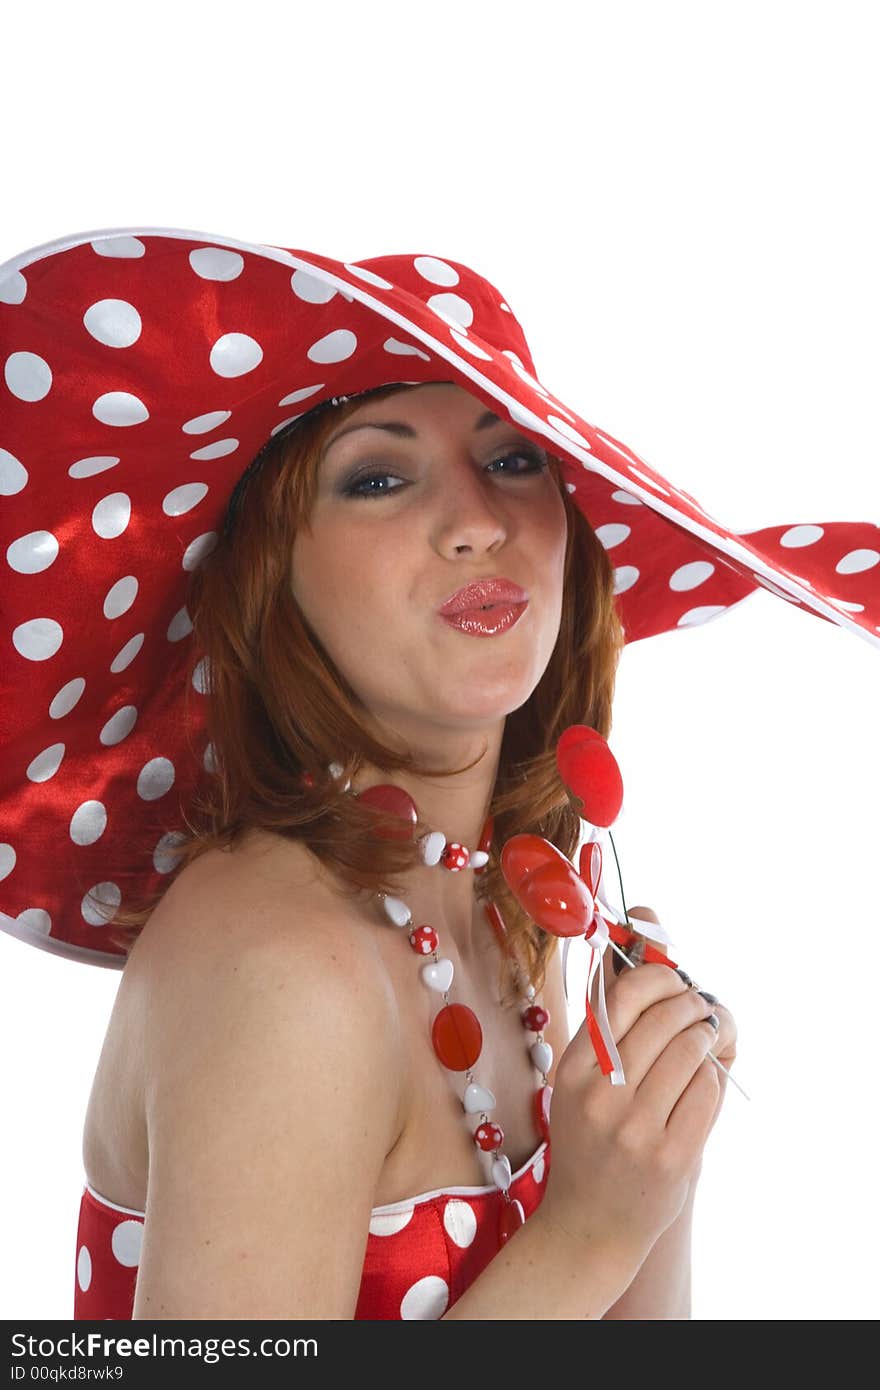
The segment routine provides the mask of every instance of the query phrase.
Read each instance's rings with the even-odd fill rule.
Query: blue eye
[[[546,469],[547,465],[545,458],[539,450],[526,446],[506,453],[491,461],[487,468],[492,468],[496,464],[505,462],[510,459],[526,459],[532,467],[515,471],[510,475],[515,477],[528,476]],[[380,497],[401,489],[375,489],[363,490],[365,485],[398,476],[387,472],[376,471],[361,475],[342,490],[346,497]],[[504,473],[511,472],[505,468]]]

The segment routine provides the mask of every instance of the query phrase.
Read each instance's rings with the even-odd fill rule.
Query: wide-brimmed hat
[[[127,956],[109,940],[108,909],[122,901],[120,881],[150,892],[171,872],[184,807],[212,762],[198,707],[205,683],[189,662],[192,625],[185,605],[191,572],[219,540],[233,488],[263,446],[296,419],[324,402],[386,385],[455,382],[561,460],[564,485],[592,526],[614,565],[616,601],[628,643],[713,620],[760,588],[880,646],[880,539],[877,524],[804,519],[745,532],[728,529],[625,444],[586,420],[541,381],[514,309],[485,277],[456,261],[433,254],[397,254],[344,263],[319,254],[178,229],[127,227],[72,235],[25,252],[0,266],[0,531],[3,554],[0,879],[0,928],[37,946],[98,964],[122,966]],[[196,697],[184,719],[184,695],[190,685]]]

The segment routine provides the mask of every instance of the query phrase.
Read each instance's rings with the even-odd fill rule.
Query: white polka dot
[[[443,261],[434,257],[424,255],[415,258],[413,264],[418,274],[430,283],[448,287],[458,284],[460,278],[459,274],[454,268]]]
[[[209,358],[211,368],[217,375],[226,379],[239,377],[254,370],[263,359],[263,351],[259,344],[249,335],[234,332],[220,336],[212,346]]]
[[[383,1237],[390,1237],[402,1230],[410,1223],[413,1215],[413,1207],[407,1207],[399,1211],[385,1213],[381,1212],[372,1215],[369,1224],[369,1230],[370,1234]]]
[[[329,284],[313,274],[301,269],[296,269],[291,277],[291,287],[298,298],[305,302],[313,304],[325,304],[334,298],[337,292],[335,287]]]
[[[146,406],[141,399],[131,393],[119,391],[106,393],[94,401],[92,412],[95,418],[102,423],[115,427],[127,427],[144,422],[150,417]]]
[[[210,661],[208,656],[204,656],[196,665],[192,674],[191,681],[194,688],[199,694],[205,694],[209,692],[210,684]]]
[[[26,486],[28,479],[27,471],[17,458],[8,451],[0,447],[0,496],[14,496]]]
[[[114,539],[125,531],[129,523],[131,515],[131,501],[127,494],[122,492],[106,495],[94,508],[92,514],[92,525],[97,535],[104,539]]]
[[[633,566],[622,566],[615,569],[614,574],[614,592],[615,596],[630,589],[639,579],[639,572],[637,568]]]
[[[566,491],[573,494],[576,490],[576,485],[571,482],[566,482],[565,485]]]
[[[83,459],[72,464],[68,471],[69,476],[76,479],[85,478],[99,474],[115,466],[120,462],[120,458],[116,456],[95,456]]]
[[[49,714],[52,719],[58,719],[67,715],[75,706],[81,697],[86,685],[85,679],[77,676],[65,684],[56,694],[49,707]]]
[[[103,882],[94,886],[83,898],[80,905],[81,915],[89,925],[98,926],[106,925],[109,919],[118,907],[121,901],[121,891],[115,883],[109,882]],[[101,911],[102,905],[105,911]]]
[[[29,780],[36,783],[42,783],[52,778],[57,771],[64,756],[66,746],[62,741],[48,747],[36,756],[27,767],[26,774]]]
[[[617,489],[611,493],[612,500],[620,504],[627,505],[641,506],[645,505],[641,499],[622,489]]]
[[[92,1276],[92,1264],[90,1252],[86,1245],[82,1245],[77,1255],[77,1279],[80,1290],[85,1293],[90,1287]]]
[[[432,295],[427,302],[429,308],[454,327],[469,327],[473,321],[474,316],[472,307],[465,299],[458,295],[450,293]]]
[[[137,237],[118,235],[107,238],[92,241],[91,245],[94,252],[99,255],[109,258],[141,258],[145,253],[145,245]]]
[[[812,545],[822,538],[824,534],[824,527],[808,524],[794,526],[786,530],[779,538],[779,544],[786,547],[794,548]]]
[[[216,532],[209,532],[195,538],[187,547],[182,558],[182,568],[188,572],[195,569],[201,562],[217,545],[218,537]]]
[[[532,1169],[532,1175],[536,1184],[540,1184],[543,1180],[545,1173],[545,1157],[543,1153],[536,1161]]]
[[[136,577],[129,575],[120,579],[108,590],[103,603],[103,616],[109,620],[115,619],[127,612],[131,607],[137,596],[139,585]]]
[[[54,656],[61,647],[63,639],[63,630],[60,624],[53,619],[44,617],[29,620],[15,628],[12,635],[13,645],[22,657],[29,660],[42,661]]]
[[[186,513],[199,503],[207,494],[209,489],[206,483],[188,483],[179,486],[171,491],[162,500],[162,510],[166,515],[175,516]]]
[[[444,1280],[438,1276],[431,1275],[422,1278],[411,1285],[401,1301],[400,1312],[401,1320],[424,1320],[441,1318],[448,1305],[449,1291],[448,1286]]]
[[[142,800],[149,801],[157,800],[163,796],[175,782],[175,771],[173,763],[166,757],[159,756],[152,759],[146,763],[139,773],[137,781],[137,794]]]
[[[189,253],[189,262],[194,272],[202,279],[220,282],[229,282],[239,277],[244,267],[244,257],[239,253],[230,249],[211,246],[195,249]]]
[[[499,306],[501,310],[506,311],[504,312],[513,313],[509,307],[506,302],[501,302]]]
[[[357,347],[357,339],[355,334],[347,329],[337,329],[324,336],[311,345],[307,353],[309,360],[322,364],[339,362],[351,358]]]
[[[468,1248],[472,1243],[476,1234],[477,1224],[476,1216],[472,1205],[466,1201],[458,1199],[449,1199],[445,1205],[443,1215],[443,1223],[446,1231],[454,1243],[461,1248]]]
[[[213,459],[227,456],[234,452],[240,445],[240,441],[236,438],[227,438],[215,441],[193,452],[188,456],[194,460],[200,461]]]
[[[285,407],[288,405],[296,403],[308,398],[323,389],[324,383],[319,384],[297,389],[286,395],[278,402],[278,407]]]
[[[177,611],[169,624],[166,634],[167,640],[174,642],[181,640],[192,632],[192,621],[187,609],[183,607]]]
[[[514,371],[524,382],[530,386],[543,397],[547,398],[549,394],[541,384],[524,366],[516,353],[506,349],[504,355],[508,356]]]
[[[107,812],[103,803],[97,800],[89,800],[80,804],[71,818],[69,828],[70,839],[77,845],[86,846],[95,843],[103,834],[107,824]]]
[[[125,300],[105,299],[92,304],[83,315],[83,323],[91,336],[104,345],[116,348],[126,348],[132,346],[140,338],[142,331],[142,319],[136,308]]]
[[[42,908],[29,908],[18,914],[16,919],[17,924],[31,934],[38,937],[48,937],[51,930],[51,916]]]
[[[577,430],[565,420],[554,414],[548,414],[547,419],[549,424],[570,441],[577,443],[588,449],[592,448],[589,441]]]
[[[611,549],[625,541],[631,533],[631,527],[622,523],[607,523],[596,528],[595,533],[600,542],[606,550]]]
[[[880,561],[880,552],[872,549],[864,548],[851,551],[840,560],[835,567],[836,572],[842,574],[860,573],[875,567]]]
[[[708,605],[689,610],[679,618],[677,627],[699,625],[712,619],[727,610],[725,605]]]
[[[350,263],[345,263],[345,269],[352,275],[375,287],[388,290],[393,288],[392,284],[387,280],[370,270]]]
[[[12,871],[15,865],[17,858],[16,853],[12,845],[7,843],[2,843],[0,846],[0,881],[6,878]]]
[[[153,864],[156,871],[162,874],[170,873],[178,864],[180,856],[174,852],[175,848],[186,841],[186,836],[179,832],[167,832],[157,843],[153,853]]]
[[[515,403],[509,407],[509,413],[510,417],[514,423],[522,425],[530,429],[540,430],[544,422],[533,412],[519,405],[519,403]]]
[[[715,571],[715,565],[707,561],[694,561],[678,567],[671,575],[669,581],[669,587],[674,591],[685,591],[695,588],[704,583]]]
[[[7,358],[4,369],[6,383],[11,393],[19,399],[30,402],[41,400],[48,394],[52,384],[52,372],[47,362],[40,356],[31,352],[21,351],[12,354]]]
[[[55,536],[49,531],[35,531],[19,538],[10,544],[6,553],[7,562],[12,569],[21,574],[35,574],[43,572],[53,564],[59,553],[59,545]]]
[[[403,342],[392,337],[384,341],[383,347],[386,352],[396,355],[408,355],[419,356],[424,360],[430,362],[430,357],[415,344]]]
[[[299,414],[288,417],[277,424],[270,430],[270,437],[278,434],[289,425],[301,418],[304,412],[300,412]]]
[[[220,410],[206,413],[191,419],[183,424],[182,429],[184,433],[199,434],[207,432],[226,422],[231,416],[231,410]]]
[[[0,303],[11,305],[18,305],[24,301],[27,291],[27,283],[23,274],[19,271],[15,271],[0,280]]]
[[[142,648],[146,635],[142,632],[132,637],[119,651],[110,666],[110,670],[114,675],[126,670]]]
[[[450,335],[457,344],[475,357],[487,361],[493,360],[491,354],[486,352],[480,347],[473,343],[457,330],[453,329]]]
[[[136,707],[128,705],[118,710],[105,724],[99,733],[99,740],[103,746],[113,746],[123,741],[131,731],[137,721],[138,713]]]
[[[112,1233],[111,1240],[111,1246],[113,1254],[118,1262],[127,1267],[133,1267],[138,1265],[140,1259],[143,1236],[143,1222],[133,1219],[127,1219],[117,1224]]]

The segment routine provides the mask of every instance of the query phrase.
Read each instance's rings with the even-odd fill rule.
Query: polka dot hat
[[[588,422],[540,382],[524,334],[511,308],[491,283],[461,263],[427,254],[390,255],[346,264],[315,253],[168,228],[126,228],[72,235],[25,252],[0,267],[0,530],[2,534],[0,927],[28,943],[96,964],[122,966],[126,956],[108,940],[108,910],[122,901],[121,883],[157,889],[174,866],[173,849],[184,823],[181,811],[213,764],[199,708],[207,686],[202,662],[190,661],[189,576],[219,539],[234,485],[264,443],[293,419],[328,399],[398,382],[454,381],[562,460],[564,483],[613,559],[618,608],[628,642],[711,621],[761,587],[880,646],[880,540],[876,524],[798,522],[743,533],[729,530],[620,441]]]

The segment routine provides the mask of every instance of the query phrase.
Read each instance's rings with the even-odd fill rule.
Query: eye
[[[524,460],[531,466],[517,470],[504,469],[502,474],[509,474],[513,477],[530,476],[545,470],[548,466],[545,457],[541,451],[531,446],[524,446],[506,452],[490,462],[487,466],[487,470],[513,459]],[[399,488],[367,488],[366,485],[397,477],[390,472],[375,471],[371,473],[361,474],[343,488],[343,495],[347,497],[377,497],[386,496],[390,492],[399,491]],[[404,488],[408,485],[403,479]]]

